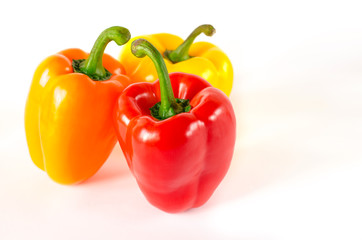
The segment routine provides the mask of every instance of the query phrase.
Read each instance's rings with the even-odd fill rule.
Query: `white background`
[[[362,134],[362,8],[358,1],[174,1],[42,1],[0,1],[1,40],[0,45],[1,76],[0,83],[0,239],[231,239],[254,240],[296,239],[362,239],[362,156],[361,152]],[[78,186],[63,186],[53,182],[33,164],[28,154],[23,125],[23,115],[26,98],[35,68],[46,57],[66,48],[77,47],[89,51],[99,33],[109,26],[118,25],[127,27],[133,36],[162,32],[172,33],[185,38],[196,26],[206,23],[213,24],[218,32],[212,37],[199,36],[198,40],[209,41],[219,46],[228,54],[234,66],[235,76],[231,98],[237,117],[237,139],[234,156],[229,172],[211,199],[203,207],[179,214],[167,214],[151,206],[144,198],[126,165],[121,150],[117,146],[106,163],[93,178]],[[121,48],[110,42],[105,52],[117,57]]]

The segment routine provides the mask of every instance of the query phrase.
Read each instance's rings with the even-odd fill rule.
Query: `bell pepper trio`
[[[236,121],[231,103],[227,96],[231,91],[233,76],[232,67],[229,59],[220,49],[209,43],[200,42],[193,44],[194,39],[201,33],[211,36],[216,30],[210,25],[202,25],[193,31],[185,41],[176,36],[168,34],[159,34],[135,38],[130,42],[130,32],[124,27],[111,27],[101,33],[89,54],[79,49],[67,49],[45,59],[36,69],[30,89],[25,109],[25,130],[30,156],[35,165],[46,172],[52,180],[61,184],[74,184],[82,182],[96,173],[106,160],[118,140],[128,164],[142,192],[150,203],[161,210],[172,213],[180,212],[203,205],[211,196],[227,172],[232,158],[236,136]],[[105,49],[110,40],[124,46],[119,61],[104,53]]]

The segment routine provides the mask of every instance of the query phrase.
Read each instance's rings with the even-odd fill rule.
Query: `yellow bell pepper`
[[[151,42],[163,56],[169,73],[176,72],[183,72],[197,75],[205,79],[212,84],[212,86],[222,90],[225,94],[229,96],[232,88],[233,80],[233,70],[231,62],[225,53],[218,47],[208,42],[199,42],[193,43],[195,39],[199,34],[203,33],[208,36],[211,36],[216,32],[212,25],[201,25],[193,31],[185,41],[175,35],[164,33],[141,36],[133,38],[125,45],[120,54],[119,59],[125,68],[127,75],[136,82],[140,82],[145,81],[152,82],[157,79],[157,73],[150,58],[138,58],[133,55],[131,51],[131,44],[136,39],[143,38]]]

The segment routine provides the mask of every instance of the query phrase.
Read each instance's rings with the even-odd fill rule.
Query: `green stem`
[[[196,37],[203,33],[208,36],[212,36],[216,31],[214,27],[212,25],[204,24],[206,25],[201,25],[194,30],[181,45],[180,45],[174,50],[166,50],[164,54],[171,62],[175,63],[187,60],[188,59],[192,57],[189,54],[189,50],[194,41]]]
[[[159,82],[161,95],[161,102],[154,105],[151,109],[151,114],[156,118],[161,120],[166,119],[175,115],[182,112],[188,112],[191,108],[188,100],[182,99],[175,99],[170,80],[167,69],[165,63],[161,54],[151,43],[144,39],[136,39],[132,44],[131,50],[134,55],[139,58],[143,58],[147,55],[153,62],[156,68],[157,73],[159,78]]]
[[[89,57],[85,60],[81,59],[82,60],[73,60],[73,67],[75,72],[79,72],[85,74],[94,80],[104,80],[109,79],[111,75],[103,66],[102,58],[103,58],[104,51],[107,45],[110,41],[114,41],[118,45],[122,45],[129,41],[131,36],[129,30],[125,28],[117,26],[115,26],[107,29],[102,32],[97,39],[90,53]]]

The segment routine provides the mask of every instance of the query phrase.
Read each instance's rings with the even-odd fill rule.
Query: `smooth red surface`
[[[171,73],[170,77],[175,97],[190,100],[192,108],[189,113],[182,113],[162,121],[153,118],[150,114],[150,108],[156,103],[160,101],[159,83],[137,83],[126,88],[120,96],[116,105],[114,118],[118,140],[127,160],[128,165],[135,177],[140,188],[149,202],[161,210],[172,213],[184,211],[188,209],[201,206],[209,199],[227,172],[233,155],[236,132],[236,124],[234,112],[230,100],[223,92],[213,87],[206,81],[198,76],[181,73]]]

